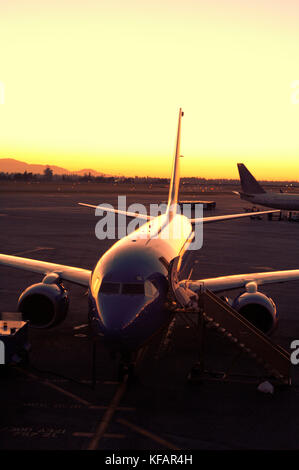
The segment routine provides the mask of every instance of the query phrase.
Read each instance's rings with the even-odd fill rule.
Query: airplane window
[[[143,294],[144,294],[144,284],[142,283],[127,283],[122,285],[122,294],[130,295]]]
[[[120,289],[120,285],[119,283],[107,282],[102,282],[100,289],[100,293],[103,294],[118,294]]]

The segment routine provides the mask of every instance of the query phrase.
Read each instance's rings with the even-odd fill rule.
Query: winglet
[[[243,163],[239,163],[237,164],[239,172],[242,191],[247,194],[261,194],[266,192],[262,187],[256,180]]]
[[[180,107],[179,113],[178,126],[177,134],[176,147],[172,170],[169,192],[168,205],[168,211],[173,205],[173,207],[177,204],[178,198],[178,194],[180,179],[179,163],[180,153],[181,126],[181,119],[184,114]]]

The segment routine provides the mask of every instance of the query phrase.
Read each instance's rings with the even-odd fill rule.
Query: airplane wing
[[[78,203],[79,205],[89,207],[96,209],[98,209],[109,212],[116,213],[128,216],[128,217],[137,218],[145,220],[150,220],[155,218],[149,215],[139,213],[135,213],[118,209],[110,208],[103,206],[97,205],[99,206],[83,203]]]
[[[64,280],[68,281],[84,286],[88,286],[91,275],[91,270],[89,270],[63,265],[47,262],[14,256],[10,255],[0,254],[0,265],[3,265],[11,267],[30,271],[36,273],[40,273],[44,275],[51,273],[57,273]]]
[[[271,284],[299,280],[299,269],[293,269],[295,270],[290,270],[267,272],[232,275],[198,280],[183,281],[179,282],[195,292],[203,288],[206,288],[214,292],[218,292],[235,289],[246,286],[250,282],[254,282],[258,285]]]
[[[269,211],[263,211],[249,212],[236,214],[232,214],[219,216],[213,216],[209,217],[189,219],[192,224],[203,223],[209,223],[223,221],[229,220],[246,217],[256,216],[278,212],[281,212],[278,210],[271,210]]]

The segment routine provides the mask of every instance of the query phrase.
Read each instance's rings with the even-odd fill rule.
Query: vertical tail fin
[[[240,163],[237,164],[240,177],[240,180],[242,191],[247,194],[259,194],[264,193],[266,192],[249,171],[244,164]]]
[[[179,113],[178,126],[177,134],[176,147],[172,170],[169,193],[168,204],[168,211],[171,206],[177,205],[178,200],[178,194],[180,179],[179,159],[180,157],[180,148],[181,126],[181,119],[184,114],[180,107]]]

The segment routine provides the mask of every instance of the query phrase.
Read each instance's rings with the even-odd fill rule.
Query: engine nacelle
[[[253,324],[253,325],[264,333],[269,334],[273,331],[276,325],[278,320],[276,306],[272,299],[268,297],[264,294],[260,292],[245,292],[234,299],[232,306],[237,311],[246,319]]]
[[[50,284],[42,282],[28,287],[20,296],[18,302],[18,309],[23,315],[24,320],[28,320],[31,327],[42,329],[45,328],[49,328],[59,325],[65,318],[68,310],[69,302],[67,292],[61,284],[57,283],[50,283]]]

